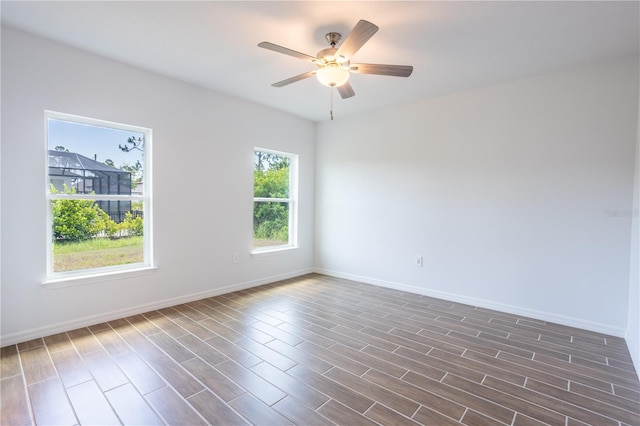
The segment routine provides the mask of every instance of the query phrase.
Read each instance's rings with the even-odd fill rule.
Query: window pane
[[[109,194],[126,195],[134,193],[142,196],[144,134],[130,131],[67,121],[50,118],[48,122],[48,172],[51,189],[58,192],[64,192],[74,190],[79,194]]]
[[[254,202],[254,213],[253,217],[254,227],[254,248],[273,246],[286,245],[289,243],[289,202]]]
[[[52,260],[53,272],[60,272],[139,263],[144,262],[143,233],[143,217],[142,210],[132,210],[137,203],[129,201],[63,199],[65,200],[51,200],[52,224]],[[121,203],[118,210],[109,213],[101,207],[107,207],[113,203]],[[125,205],[130,209],[123,213]]]
[[[254,151],[254,197],[269,198],[289,198],[290,194],[290,184],[289,180],[290,160],[288,157],[261,151]]]

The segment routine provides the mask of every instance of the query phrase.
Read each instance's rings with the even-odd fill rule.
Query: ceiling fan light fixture
[[[316,73],[316,76],[319,82],[324,85],[330,87],[337,87],[342,85],[346,83],[349,79],[350,74],[348,70],[341,67],[337,64],[329,64],[319,69]]]

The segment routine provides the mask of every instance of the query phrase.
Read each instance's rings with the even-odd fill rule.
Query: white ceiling
[[[334,112],[337,117],[382,107],[522,78],[550,71],[639,54],[640,2],[599,2],[558,1],[554,2],[492,2],[426,1],[344,2],[294,1],[284,2],[198,1],[25,2],[1,1],[2,23],[107,57],[217,91],[278,109],[309,120],[322,121],[329,119],[330,90],[312,78],[281,88],[272,88],[270,84],[312,69],[314,65],[295,58],[256,47],[259,42],[268,41],[312,55],[327,47],[324,35],[331,30],[347,35],[360,18],[380,26],[380,30],[354,55],[353,62],[414,65],[414,72],[408,79],[373,75],[352,75],[351,82],[357,96],[344,100],[334,93]]]

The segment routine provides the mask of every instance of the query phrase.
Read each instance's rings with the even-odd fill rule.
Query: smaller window
[[[298,155],[257,148],[254,152],[254,196],[253,219],[253,246],[254,252],[277,250],[297,246],[297,179]]]

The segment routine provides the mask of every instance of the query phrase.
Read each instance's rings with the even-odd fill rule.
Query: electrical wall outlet
[[[424,265],[424,261],[423,256],[419,255],[417,255],[415,261],[415,266],[419,268],[422,268]]]

